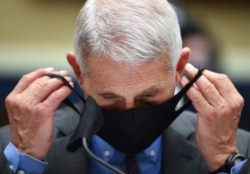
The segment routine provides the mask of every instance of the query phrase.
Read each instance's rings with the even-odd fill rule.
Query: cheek
[[[171,98],[174,94],[175,92],[176,86],[179,84],[177,83],[175,78],[171,79],[170,79],[166,85],[165,83],[165,89],[163,93],[163,94],[160,95],[164,96],[164,100]]]
[[[89,83],[86,82],[86,80],[82,80],[80,84],[79,82],[79,85],[84,94],[85,98],[90,95],[91,95],[92,91],[91,93],[91,88]]]
[[[98,104],[104,103],[103,102],[101,97],[100,99],[100,96],[96,94],[96,86],[93,85],[89,82],[91,81],[85,80],[84,79],[83,83],[79,84],[81,89],[83,90],[84,96],[86,98],[89,96],[91,96],[95,99]]]

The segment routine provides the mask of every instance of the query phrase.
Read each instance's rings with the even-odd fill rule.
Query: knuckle
[[[215,114],[216,113],[214,109],[211,109],[209,108],[205,111],[205,115],[206,114],[208,118],[212,118],[213,120],[213,117]]]
[[[24,102],[24,103],[21,108],[21,110],[25,113],[32,113],[32,111],[34,107],[30,102]]]
[[[220,110],[221,114],[222,115],[223,115],[227,116],[232,114],[233,113],[232,110],[234,110],[234,107],[231,108],[225,105],[222,105]]]
[[[216,81],[222,84],[231,86],[232,84],[231,80],[229,78],[226,74],[220,74],[216,77]]]
[[[218,74],[217,79],[219,81],[227,81],[229,79],[227,75],[225,74]]]
[[[56,102],[61,101],[63,96],[62,95],[62,94],[57,91],[56,91],[52,93],[52,100]]]
[[[198,96],[199,95],[195,96],[193,100],[194,100],[195,103],[199,103],[201,100],[201,96],[200,95]]]
[[[200,103],[203,99],[202,94],[200,93],[193,93],[192,98],[192,102],[196,103]]]
[[[34,113],[35,111],[36,115],[41,116],[43,116],[46,111],[47,107],[46,109],[43,105],[37,105],[34,109]]]
[[[240,95],[238,95],[234,101],[233,104],[233,109],[242,109],[244,105],[244,98]]]
[[[43,87],[42,83],[37,80],[35,80],[33,84],[35,87],[36,89],[37,87],[40,91]]]
[[[218,111],[219,113],[220,111],[221,115],[229,115],[227,114],[231,115],[229,114],[233,112],[231,111],[235,109],[235,108],[234,104],[231,102],[226,101],[228,100],[224,100],[219,104]]]
[[[198,114],[201,115],[205,118],[206,118],[206,120],[210,121],[214,121],[214,117],[215,117],[217,113],[216,112],[213,108],[210,107],[206,108],[206,109],[202,111],[203,112]]]
[[[209,92],[215,88],[213,84],[211,83],[210,83],[206,85],[204,90],[206,91],[204,92]]]
[[[22,76],[20,80],[21,81],[25,81],[23,82],[28,81],[29,81],[31,77],[30,76],[29,74],[26,74]]]
[[[15,94],[11,93],[5,98],[5,105],[7,108],[16,107],[20,105],[19,102],[20,104],[20,100],[18,96],[19,95],[13,95]]]
[[[5,99],[5,104],[7,105],[11,105],[14,100],[12,98],[11,92]]]
[[[240,95],[239,94],[238,103],[240,106],[244,106],[245,100],[244,102],[244,98]]]

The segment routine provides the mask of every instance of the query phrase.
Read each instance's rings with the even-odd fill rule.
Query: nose
[[[135,108],[135,104],[134,101],[129,101],[131,102],[126,102],[125,106],[125,110],[126,110],[130,109]]]

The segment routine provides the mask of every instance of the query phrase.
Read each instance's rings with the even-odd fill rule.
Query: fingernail
[[[54,68],[52,67],[48,67],[46,68],[45,69],[46,73],[49,73],[54,71]]]
[[[70,82],[68,83],[73,87],[74,87],[74,83],[72,81]]]
[[[192,64],[188,63],[186,64],[186,68],[191,69],[194,67]]]
[[[60,70],[59,73],[61,75],[68,75],[68,71],[64,70]]]
[[[72,78],[70,76],[66,76],[64,77],[68,82],[72,81]]]
[[[187,84],[189,81],[186,76],[183,76],[181,79],[181,83],[183,84]]]

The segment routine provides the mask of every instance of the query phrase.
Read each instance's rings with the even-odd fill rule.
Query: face
[[[134,65],[122,62],[118,62],[106,57],[96,58],[92,58],[88,60],[87,64],[88,68],[88,72],[83,78],[80,82],[80,85],[86,95],[91,95],[96,101],[101,108],[108,110],[124,110],[137,107],[140,107],[158,104],[163,102],[172,96],[174,92],[176,82],[174,70],[170,70],[166,68],[167,66],[166,55],[164,54],[159,56],[159,58],[155,60],[146,62],[140,64]]]

